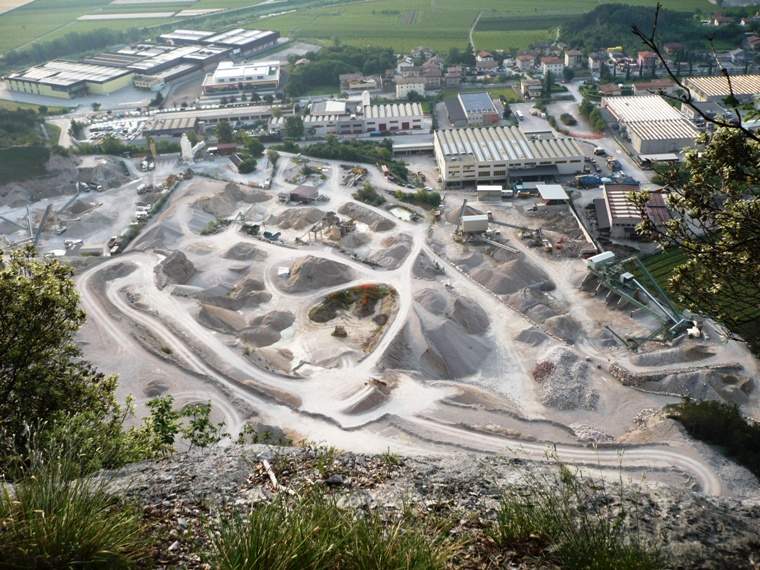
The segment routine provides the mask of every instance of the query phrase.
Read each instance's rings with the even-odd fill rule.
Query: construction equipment
[[[457,226],[455,230],[455,234],[458,234],[460,229],[461,221],[464,214],[467,203],[467,199],[465,198],[462,205],[459,216],[458,217]]]
[[[276,241],[280,238],[281,232],[274,233],[274,234],[268,231],[264,231],[263,233],[263,237],[271,241]]]
[[[550,253],[553,251],[553,247],[550,240],[546,237],[542,237],[542,244],[545,252]]]
[[[555,248],[559,250],[560,250],[563,248],[564,240],[564,234],[555,245]]]

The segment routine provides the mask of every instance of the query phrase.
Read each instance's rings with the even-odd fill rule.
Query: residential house
[[[662,93],[669,95],[673,95],[676,88],[675,82],[668,78],[655,78],[650,81],[644,82],[634,83],[633,88],[634,95],[648,95]]]
[[[548,43],[542,42],[535,42],[532,47],[539,55],[545,56],[549,54],[551,47]]]
[[[480,51],[476,56],[476,61],[494,61],[494,59],[493,55],[489,52],[485,51]]]
[[[526,54],[516,56],[516,63],[518,70],[523,71],[530,71],[534,69],[535,60],[535,56]]]
[[[663,45],[664,53],[669,56],[675,56],[679,54],[684,47],[682,43],[678,42],[669,42],[664,44]]]
[[[394,68],[389,68],[391,69],[386,69],[384,73],[384,79],[387,81],[393,81],[395,78],[396,73],[396,69]]]
[[[476,70],[480,73],[485,73],[493,71],[498,68],[498,62],[492,59],[490,60],[484,60],[476,61]]]
[[[433,55],[433,51],[429,48],[425,46],[419,46],[412,49],[410,53],[416,59],[428,59]]]
[[[521,91],[525,97],[540,97],[543,89],[541,81],[537,79],[528,78],[524,78],[521,82]]]
[[[409,93],[413,91],[419,95],[424,97],[426,90],[424,80],[419,77],[403,77],[396,80],[396,95],[397,99],[404,99],[408,98]]]
[[[760,51],[760,37],[754,34],[753,34],[746,37],[744,41],[744,46],[747,50],[755,52]]]
[[[760,15],[756,13],[754,16],[748,17],[743,18],[739,23],[743,26],[760,23]]]
[[[714,14],[710,20],[710,25],[718,26],[722,26],[731,24],[736,23],[736,19],[732,17],[727,16],[720,12]]]
[[[564,65],[562,60],[558,57],[554,56],[547,56],[541,58],[541,70],[543,74],[552,73],[556,77],[562,75],[564,69]]]
[[[401,76],[405,78],[412,77],[421,77],[423,70],[422,66],[407,66],[401,69]]]
[[[754,55],[742,49],[737,49],[729,52],[729,58],[732,63],[739,65],[743,65],[748,62],[752,61]]]
[[[608,84],[601,85],[598,90],[600,94],[605,97],[618,96],[622,95],[622,91],[618,84],[610,83],[606,83]]]
[[[424,83],[427,90],[435,90],[440,89],[442,81],[443,74],[437,67],[433,67],[425,70],[421,77]]]
[[[582,67],[583,63],[583,53],[578,50],[567,50],[564,55],[564,66],[575,69]]]
[[[608,56],[606,52],[599,52],[588,55],[588,67],[590,71],[595,72],[600,72],[602,65],[608,60]]]
[[[649,70],[653,69],[653,65],[655,65],[657,58],[656,54],[650,51],[639,51],[637,59],[637,65],[641,68],[645,70]]]
[[[447,87],[458,86],[466,75],[465,69],[461,66],[449,66],[443,78],[443,84]]]
[[[436,68],[442,71],[446,62],[441,58],[437,56],[432,56],[425,62],[422,65],[423,71],[432,68]]]

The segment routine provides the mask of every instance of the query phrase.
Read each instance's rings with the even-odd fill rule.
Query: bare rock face
[[[165,288],[167,284],[185,284],[195,275],[195,266],[181,251],[177,250],[164,259],[156,268],[155,272],[156,274],[157,286],[161,289]]]

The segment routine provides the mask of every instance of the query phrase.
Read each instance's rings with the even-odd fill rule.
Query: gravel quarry
[[[171,393],[180,405],[211,400],[214,418],[236,433],[244,424],[357,452],[444,455],[466,450],[495,454],[520,453],[541,460],[555,444],[565,459],[613,471],[623,464],[628,475],[676,485],[690,485],[707,494],[759,493],[711,450],[691,441],[660,410],[686,395],[737,402],[749,416],[760,417],[757,391],[758,363],[744,346],[711,331],[707,338],[682,338],[668,344],[646,343],[634,354],[605,327],[622,336],[647,334],[657,327],[652,317],[609,306],[604,291],[580,287],[587,273],[582,232],[571,224],[566,213],[535,213],[530,198],[486,205],[473,201],[473,193],[446,191],[440,222],[427,210],[404,204],[420,216],[416,222],[401,220],[387,210],[398,203],[392,195],[381,208],[355,202],[338,162],[320,161],[320,200],[307,204],[281,202],[278,196],[300,184],[298,158],[284,153],[270,177],[270,189],[255,188],[220,160],[192,165],[195,175],[179,182],[164,207],[152,216],[124,251],[112,257],[63,256],[79,269],[76,278],[88,319],[79,336],[86,357],[103,372],[120,374],[119,397],[135,394],[140,415],[148,398]],[[64,239],[81,238],[87,244],[103,243],[128,228],[141,197],[135,192],[146,176],[130,166],[130,177],[101,193],[80,194],[68,207],[67,233],[42,232],[42,250],[63,249]],[[464,198],[468,198],[467,215],[490,211],[500,230],[501,242],[464,241],[454,234]],[[541,228],[553,243],[564,237],[565,248],[548,253],[525,240],[519,228]],[[187,167],[163,158],[150,176],[156,182]],[[373,166],[366,179],[380,191],[397,189]],[[7,204],[4,216],[23,225],[26,209]],[[8,240],[19,237],[22,229],[6,222],[0,228]],[[59,208],[74,195],[49,199]],[[38,214],[45,206],[36,202],[30,209]]]

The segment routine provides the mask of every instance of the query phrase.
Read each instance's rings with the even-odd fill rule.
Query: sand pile
[[[410,253],[412,244],[412,237],[407,233],[401,233],[384,238],[381,243],[382,248],[373,253],[369,258],[376,262],[381,266],[391,270],[399,267]]]
[[[246,328],[247,324],[245,318],[235,311],[206,304],[202,304],[197,318],[200,323],[209,328],[225,333],[236,333]]]
[[[264,223],[269,226],[276,226],[281,229],[290,229],[301,230],[309,228],[318,222],[324,217],[325,213],[317,208],[311,207],[305,208],[292,208],[278,215],[272,214],[265,219]]]
[[[568,348],[560,346],[549,350],[538,362],[533,372],[533,376],[539,386],[537,391],[540,402],[545,406],[562,410],[571,410],[581,408],[589,410],[595,409],[598,398],[598,394],[590,385],[589,377],[591,372],[589,365],[580,359],[577,353]]]
[[[548,279],[547,274],[540,269],[520,259],[514,259],[501,264],[493,268],[485,267],[479,267],[470,272],[470,276],[476,281],[497,295],[508,295],[526,287],[531,287]]]
[[[367,225],[375,232],[384,232],[392,229],[397,226],[395,222],[354,202],[349,202],[344,204],[338,209],[338,213],[342,214]]]
[[[295,320],[295,316],[292,313],[284,311],[273,311],[264,315],[258,316],[250,320],[249,327],[241,332],[241,336],[246,340],[258,347],[262,347],[271,345],[279,341],[281,337],[281,332],[291,326]]]
[[[144,251],[152,249],[162,249],[173,246],[183,234],[178,225],[173,221],[165,221],[149,230],[136,239],[133,243],[133,249],[140,251]]]
[[[435,314],[417,303],[413,314],[399,334],[395,337],[381,359],[382,365],[387,368],[418,370],[428,378],[454,379],[468,376],[478,371],[483,362],[493,349],[487,342],[477,336],[468,334],[462,325],[444,316]],[[441,305],[436,293],[425,290],[418,295],[422,303],[434,309]]]
[[[340,285],[352,281],[355,277],[354,272],[347,266],[338,262],[311,256],[307,256],[296,261],[292,267],[290,277],[280,285],[283,290],[292,293],[297,293]]]
[[[448,222],[453,224],[457,224],[459,220],[461,209],[461,205],[451,209],[446,215],[445,217]],[[467,204],[463,215],[469,216],[470,215],[481,215],[485,213]]]
[[[195,269],[194,265],[185,255],[182,251],[176,250],[158,264],[155,269],[156,282],[159,289],[163,289],[167,284],[185,284],[192,278],[195,273]]]
[[[686,346],[651,352],[635,354],[630,359],[631,363],[638,366],[658,366],[677,363],[692,362],[709,358],[715,355],[715,352],[707,346],[695,344],[691,344]]]
[[[266,201],[272,198],[270,195],[262,191],[248,188],[244,188],[233,182],[229,182],[222,191],[213,194],[202,196],[192,204],[192,207],[212,215],[218,218],[224,218],[234,215],[240,208],[240,202],[249,203],[257,203]]]
[[[254,245],[255,244],[244,242],[239,242],[222,254],[222,258],[240,261],[260,261],[267,258],[267,253]]]

